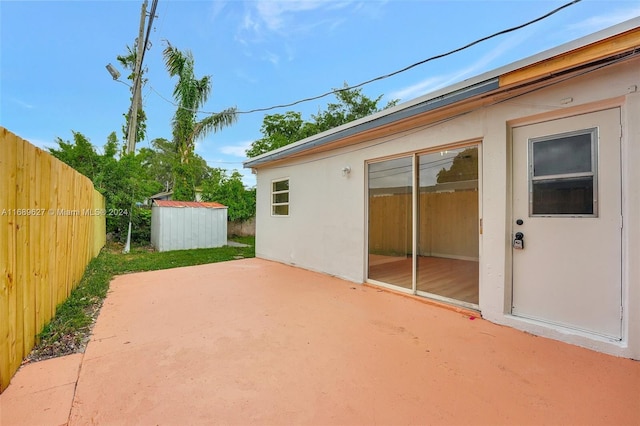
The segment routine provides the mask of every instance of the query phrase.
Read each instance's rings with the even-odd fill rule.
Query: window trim
[[[573,217],[594,218],[598,218],[598,152],[599,136],[598,127],[594,127],[572,131],[528,139],[528,185],[529,217],[551,217],[566,218]],[[552,214],[548,213],[540,214],[533,214],[533,188],[534,182],[539,182],[562,181],[581,177],[593,177],[593,213],[589,214],[574,213]],[[535,143],[550,141],[580,135],[591,135],[591,171],[587,172],[555,174],[554,175],[534,176],[534,165],[533,148]]]
[[[271,182],[271,190],[270,194],[271,200],[271,217],[288,217],[290,214],[290,177],[274,179]],[[275,202],[275,196],[281,194],[288,194],[287,202]],[[275,189],[275,185],[280,182],[284,182],[286,180],[288,189],[276,191]],[[287,206],[287,214],[280,214],[276,213],[276,207],[280,206]]]

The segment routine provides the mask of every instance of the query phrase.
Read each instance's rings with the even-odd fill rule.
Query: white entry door
[[[621,339],[622,310],[621,281],[621,231],[622,227],[620,145],[620,108],[612,109],[513,128],[512,138],[513,190],[512,244],[513,272],[512,315],[559,325],[616,339]]]

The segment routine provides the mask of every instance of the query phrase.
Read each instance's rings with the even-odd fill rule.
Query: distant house
[[[257,172],[256,254],[260,257],[424,297],[445,304],[476,310],[490,321],[619,356],[640,358],[640,166],[640,17],[246,161],[245,166]]]
[[[221,247],[227,244],[227,207],[219,203],[203,202],[194,202],[155,200],[152,206],[151,229],[151,244],[159,251],[166,251],[188,249]]]
[[[148,201],[151,202],[157,200],[162,200],[167,201],[172,200],[173,192],[174,191],[164,191],[150,196]],[[198,188],[200,187],[194,189],[195,195],[195,201],[200,202],[202,201],[202,188]]]
[[[162,201],[166,201],[171,200],[171,196],[173,195],[173,191],[165,191],[153,195],[149,197],[149,202],[152,202],[158,200]]]

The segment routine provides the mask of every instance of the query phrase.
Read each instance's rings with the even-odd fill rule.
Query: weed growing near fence
[[[79,284],[72,292],[68,299],[57,307],[55,316],[39,335],[39,341],[27,358],[25,362],[36,361],[69,354],[82,351],[86,345],[93,325],[108,291],[111,279],[116,275],[128,273],[156,270],[226,261],[242,258],[255,257],[254,240],[253,236],[234,239],[238,242],[251,245],[247,247],[227,247],[174,251],[158,253],[142,248],[132,250],[129,254],[121,254],[121,247],[107,247],[94,259],[89,263]]]

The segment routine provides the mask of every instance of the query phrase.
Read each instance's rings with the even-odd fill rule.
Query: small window
[[[537,138],[529,140],[529,164],[530,216],[586,216],[593,217],[597,216],[597,128]]]
[[[272,181],[272,215],[277,216],[289,216],[289,179],[281,179],[279,180]]]

